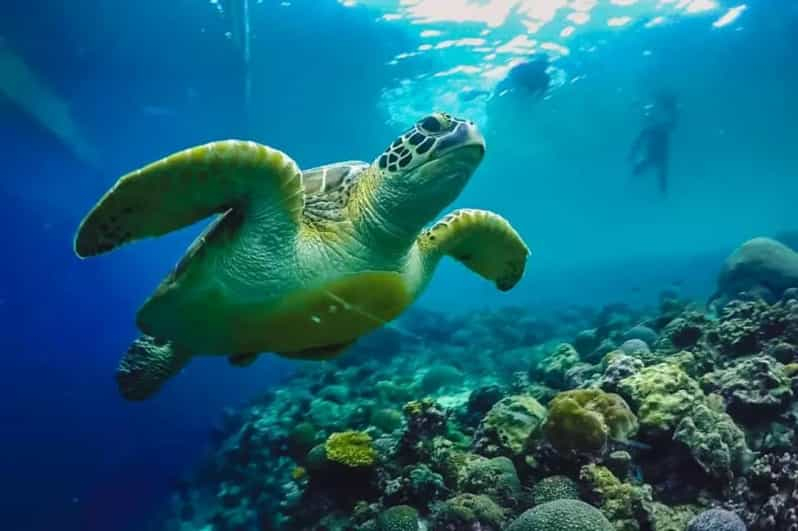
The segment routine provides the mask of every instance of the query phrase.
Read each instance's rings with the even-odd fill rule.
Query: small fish
[[[628,448],[640,451],[650,451],[653,449],[651,445],[634,440],[627,440],[623,441],[615,441],[624,446]]]

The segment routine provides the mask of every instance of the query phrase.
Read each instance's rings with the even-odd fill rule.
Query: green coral
[[[694,402],[704,397],[697,382],[678,366],[670,363],[661,363],[644,368],[639,372],[620,381],[619,390],[637,409],[637,414],[642,432],[654,432],[671,433],[680,420],[692,409]]]
[[[403,416],[401,412],[395,409],[385,408],[372,411],[370,418],[370,424],[378,428],[385,433],[391,433],[402,426]]]
[[[506,531],[615,531],[614,527],[601,511],[590,505],[578,500],[561,499],[539,505],[525,512],[509,525]]]
[[[344,424],[346,417],[347,408],[345,408],[341,405],[324,399],[316,399],[311,402],[310,408],[308,412],[307,417],[312,423],[324,429],[334,430],[341,428]]]
[[[701,510],[695,506],[687,505],[669,506],[655,501],[652,505],[652,531],[683,531],[687,528],[688,524]]]
[[[323,471],[328,466],[330,462],[327,457],[326,449],[324,444],[319,444],[311,449],[308,453],[305,459],[305,467],[311,474]]]
[[[562,343],[552,352],[539,361],[532,372],[533,379],[541,379],[547,385],[554,388],[562,389],[567,387],[567,380],[566,376],[569,370],[581,362],[580,356],[573,346],[567,343]]]
[[[662,433],[671,433],[679,422],[691,411],[697,401],[701,399],[700,395],[692,395],[686,391],[679,391],[673,394],[654,394],[649,396],[640,407],[638,411],[639,420],[642,432],[651,434]]]
[[[661,363],[646,367],[636,374],[624,379],[620,383],[620,387],[625,396],[634,404],[639,406],[649,397],[653,395],[672,394],[682,390],[694,393],[701,393],[697,382],[688,376],[686,372],[678,366],[671,363]]]
[[[490,457],[499,455],[516,456],[523,454],[529,441],[536,438],[539,434],[546,417],[546,408],[531,396],[519,395],[503,398],[493,406],[482,421],[474,437],[474,448],[477,453]]]
[[[432,513],[433,529],[483,529],[488,530],[493,529],[498,530],[502,528],[506,517],[505,511],[487,496],[466,493],[434,505]]]
[[[666,357],[662,361],[676,365],[692,378],[698,378],[702,375],[714,369],[716,362],[716,355],[713,351],[706,349],[696,349],[692,351],[683,350]]]
[[[540,505],[552,501],[563,499],[580,499],[580,493],[578,484],[569,477],[561,475],[554,475],[542,479],[535,484],[532,489],[533,500],[536,505]]]
[[[437,365],[430,367],[424,375],[421,381],[421,389],[426,393],[435,393],[444,388],[463,383],[463,374],[457,369],[449,365]]]
[[[578,389],[560,393],[549,403],[549,414],[545,426],[546,439],[559,451],[600,452],[604,449],[609,438],[624,440],[637,431],[637,420],[626,403],[620,396],[597,389]]]
[[[461,472],[469,460],[469,454],[455,447],[454,443],[443,437],[435,437],[432,442],[432,450],[430,453],[430,466],[437,472],[442,475],[445,481],[446,485],[453,488],[459,483]]]
[[[592,498],[604,514],[614,525],[618,531],[635,531],[648,528],[653,509],[651,487],[647,485],[638,485],[622,482],[606,467],[593,464],[582,467],[580,474],[580,479],[587,484]]]
[[[411,469],[408,475],[409,481],[409,489],[416,498],[427,500],[439,499],[449,492],[442,475],[431,470],[427,465],[419,464]]]
[[[289,441],[292,451],[298,454],[303,454],[308,452],[319,440],[319,429],[311,423],[307,422],[301,422],[294,427],[289,436]]]
[[[506,507],[513,507],[518,503],[522,489],[515,467],[511,460],[506,457],[487,458],[475,456],[463,469],[460,487],[464,492],[484,495],[488,496],[500,505]]]
[[[683,443],[689,448],[694,459],[708,474],[716,478],[729,481],[738,473],[744,469],[751,455],[745,439],[745,434],[722,409],[722,403],[712,404],[711,399],[697,404],[679,424],[674,432],[674,439]]]
[[[412,388],[408,385],[402,385],[390,380],[381,380],[376,382],[375,387],[376,394],[382,403],[390,404],[403,403],[412,400],[414,392]]]
[[[319,390],[318,396],[323,399],[340,404],[344,404],[348,401],[349,395],[349,389],[343,385],[328,385]]]
[[[371,437],[366,433],[355,431],[333,433],[327,440],[325,444],[326,457],[331,461],[350,467],[368,467],[374,465],[376,461],[376,452],[373,447]]]
[[[793,399],[793,392],[790,379],[785,372],[785,366],[771,356],[761,355],[754,357],[740,360],[727,367],[704,375],[701,381],[707,392],[717,392],[724,397],[729,413],[741,420],[756,423],[761,421],[762,417],[778,413],[786,407]]]
[[[406,505],[398,505],[390,508],[382,512],[377,519],[377,531],[418,531],[419,527],[418,516],[416,509]]]

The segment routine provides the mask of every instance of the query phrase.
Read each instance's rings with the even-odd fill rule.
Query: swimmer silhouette
[[[654,102],[648,106],[645,116],[645,125],[633,142],[629,154],[629,159],[633,164],[633,175],[638,176],[652,169],[656,172],[661,193],[666,196],[668,188],[670,145],[670,136],[677,123],[677,105],[675,95],[663,93],[656,97]]]
[[[552,84],[552,78],[549,72],[551,61],[546,54],[538,53],[531,56],[528,60],[514,66],[508,73],[505,78],[500,81],[493,91],[472,89],[461,92],[459,97],[464,101],[471,101],[479,97],[485,97],[490,98],[504,95],[508,93],[521,92],[532,96],[540,100],[547,95]]]

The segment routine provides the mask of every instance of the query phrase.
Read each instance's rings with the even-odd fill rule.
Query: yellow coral
[[[299,481],[303,479],[307,476],[307,472],[305,468],[300,466],[298,466],[293,469],[291,473],[292,477],[295,481]]]
[[[561,451],[568,451],[572,450],[588,452],[603,451],[608,438],[624,440],[637,431],[637,419],[620,396],[594,389],[576,389],[558,394],[549,405],[549,414],[545,426],[546,437],[555,448]]]
[[[376,453],[372,445],[372,439],[368,434],[356,431],[348,431],[346,432],[333,433],[327,440],[325,444],[326,457],[331,461],[351,467],[365,467],[372,466],[376,460]]]

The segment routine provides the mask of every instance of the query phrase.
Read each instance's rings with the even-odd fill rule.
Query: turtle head
[[[386,192],[380,200],[381,208],[390,210],[385,214],[392,220],[405,220],[414,227],[406,227],[411,231],[421,228],[458,196],[485,154],[485,141],[473,122],[453,117],[445,113],[433,113],[423,118],[394,141],[374,162],[382,177],[382,186]]]

